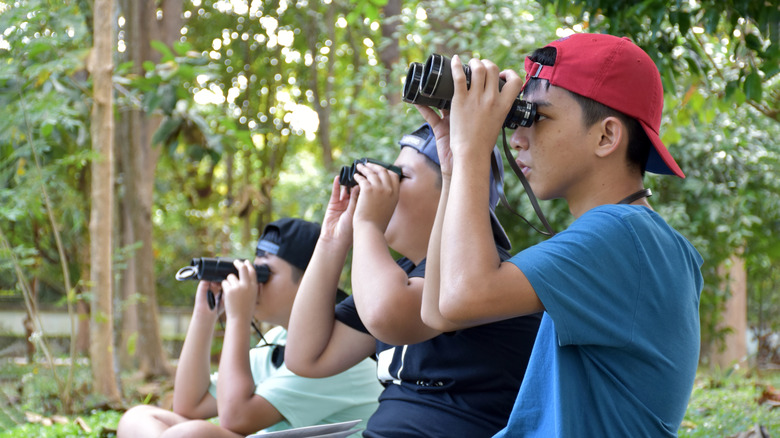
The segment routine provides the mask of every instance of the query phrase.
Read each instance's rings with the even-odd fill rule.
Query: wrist
[[[214,326],[219,318],[219,314],[215,308],[215,310],[211,310],[207,308],[196,307],[193,311],[191,320],[193,324],[200,325],[209,326]]]
[[[344,237],[342,238],[338,238],[334,236],[329,236],[321,235],[318,240],[317,244],[315,248],[315,252],[322,251],[332,256],[342,255],[346,256],[351,246],[351,242],[349,238]]]
[[[353,228],[353,242],[360,242],[368,236],[372,236],[379,235],[384,239],[384,234],[386,227],[382,227],[377,223],[373,221],[367,220],[360,221],[355,221]],[[359,240],[358,236],[363,236]]]

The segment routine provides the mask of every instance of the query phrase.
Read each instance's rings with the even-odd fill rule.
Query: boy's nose
[[[515,150],[528,149],[530,144],[527,135],[528,128],[517,128],[514,132],[510,138],[509,143],[510,147]]]

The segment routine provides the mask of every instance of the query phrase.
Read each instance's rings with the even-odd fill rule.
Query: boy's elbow
[[[319,370],[316,362],[307,358],[303,355],[302,355],[288,349],[285,352],[285,358],[284,363],[288,370],[301,377],[312,378],[318,378],[327,377],[329,376],[317,371]]]
[[[474,305],[469,301],[472,297],[477,289],[468,285],[470,284],[461,277],[446,283],[442,281],[442,292],[439,301],[439,311],[443,319],[455,325],[459,325],[470,322],[471,317],[470,310]]]
[[[231,412],[227,412],[223,415],[219,415],[219,422],[220,426],[237,434],[242,435],[248,435],[256,432],[264,427],[258,427],[251,419],[253,414],[234,410]]]
[[[190,403],[174,400],[171,408],[173,412],[183,417],[193,419],[191,418],[196,418],[196,406]]]
[[[423,323],[427,326],[432,329],[443,333],[444,332],[452,331],[452,325],[450,322],[443,319],[441,313],[436,309],[431,309],[427,306],[423,305],[421,312],[421,319]]]
[[[289,354],[292,353],[288,350],[289,351],[285,351],[285,358],[284,362],[286,367],[292,372],[297,375],[303,377],[310,377],[310,368],[309,363],[303,360],[296,354]]]

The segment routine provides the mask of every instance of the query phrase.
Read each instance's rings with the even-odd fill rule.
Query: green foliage
[[[25,413],[29,412],[47,417],[64,414],[65,408],[62,404],[62,398],[55,380],[52,374],[52,370],[40,363],[19,365],[4,359],[0,364],[0,425],[0,429],[10,429],[14,426],[24,424],[26,420]],[[76,413],[84,415],[104,406],[105,401],[94,395],[91,386],[93,380],[92,371],[87,362],[75,365],[73,399],[77,402],[73,407]],[[64,380],[68,371],[66,366],[57,366],[55,372]],[[21,431],[30,430],[32,425],[22,426]],[[63,430],[70,430],[70,426]]]
[[[23,424],[8,429],[0,433],[0,438],[38,437],[43,438],[76,437],[84,437],[105,438],[116,437],[115,430],[122,413],[115,411],[93,411],[89,416],[85,416],[69,418],[66,424],[54,424],[50,426],[34,423]],[[75,421],[79,417],[89,429],[89,433]]]
[[[770,2],[582,1],[577,2],[516,0],[403,1],[400,17],[386,17],[383,0],[315,2],[248,2],[245,9],[232,9],[226,1],[202,0],[185,2],[183,37],[172,48],[153,42],[161,61],[133,67],[117,55],[115,76],[117,114],[136,107],[162,119],[153,139],[162,152],[154,182],[153,220],[158,292],[161,305],[191,305],[194,284],[174,281],[173,274],[192,257],[217,255],[248,256],[263,224],[286,214],[320,221],[337,168],[365,155],[392,162],[397,152],[397,139],[423,122],[412,106],[396,103],[408,63],[423,61],[432,51],[491,59],[502,68],[522,69],[523,57],[535,48],[570,31],[582,29],[630,35],[654,57],[663,74],[667,97],[662,136],[688,175],[685,180],[647,176],[647,185],[654,190],[653,205],[703,252],[707,282],[702,304],[707,336],[714,337],[720,309],[729,292],[722,287],[716,268],[731,255],[742,250],[750,273],[751,325],[777,329],[779,310],[776,269],[780,248],[773,238],[780,229],[778,190],[777,56],[776,13]],[[5,112],[0,121],[0,225],[31,278],[42,279],[41,300],[55,302],[62,296],[62,278],[38,187],[42,181],[53,194],[74,282],[81,281],[88,241],[90,135],[89,130],[90,84],[84,65],[91,42],[89,2],[25,0],[0,12],[0,100]],[[517,250],[544,239],[500,206],[497,211]],[[506,168],[508,200],[529,220],[540,226],[517,179]],[[543,202],[542,209],[556,230],[564,229],[572,219],[563,201]],[[15,290],[13,275],[0,256],[0,290]],[[398,44],[398,57],[385,64],[383,50]],[[42,174],[33,171],[33,145],[41,156]],[[382,33],[391,18],[399,25],[390,38]],[[121,174],[115,184],[120,194],[125,182]]]
[[[43,280],[39,295],[41,299],[55,299],[64,291],[53,234],[44,209],[41,184],[46,186],[55,209],[54,213],[62,225],[61,233],[67,254],[76,260],[85,250],[89,202],[87,164],[92,157],[89,148],[89,96],[84,94],[88,87],[84,65],[89,34],[78,6],[71,2],[61,2],[51,6],[47,1],[18,2],[0,13],[0,28],[5,29],[3,36],[6,48],[0,49],[0,101],[5,111],[0,123],[0,225],[30,276]],[[0,287],[11,290],[16,276],[4,267],[0,276]],[[80,279],[80,263],[71,263],[71,278]],[[37,171],[36,160],[41,164],[42,172]]]
[[[629,36],[649,53],[658,65],[667,89],[674,89],[677,82],[696,82],[725,81],[732,91],[739,89],[750,104],[756,106],[768,117],[780,122],[780,93],[777,75],[780,70],[780,9],[776,3],[751,0],[706,0],[694,2],[682,2],[675,0],[616,1],[608,0],[579,0],[574,2],[557,0],[539,0],[544,4],[554,4],[559,15],[572,17],[573,21],[585,21],[591,30]],[[734,94],[726,93],[726,98],[732,99]]]
[[[697,376],[685,417],[679,431],[679,436],[687,438],[708,437],[725,437],[749,430],[756,425],[766,426],[771,437],[780,432],[780,411],[769,404],[760,402],[762,391],[780,387],[780,374],[750,375],[740,372],[710,373],[702,370]],[[111,437],[123,412],[98,410],[87,407],[80,415],[68,417],[69,423],[65,425],[44,426],[40,424],[29,424],[24,422],[24,409],[50,417],[58,412],[44,409],[39,399],[14,407],[9,417],[9,403],[13,402],[14,382],[25,378],[32,372],[30,366],[18,366],[5,363],[0,366],[0,411],[0,438],[77,436],[82,437]],[[79,416],[91,429],[92,433],[86,433],[73,422]],[[46,380],[45,375],[38,375],[35,380]],[[76,376],[82,376],[82,368]],[[36,382],[37,387],[46,386]]]
[[[679,436],[688,438],[701,437],[727,437],[751,430],[756,425],[766,426],[770,437],[780,433],[780,410],[773,408],[771,404],[759,402],[763,391],[768,388],[780,387],[780,377],[777,373],[764,377],[748,376],[740,372],[722,374],[698,374],[682,426],[679,431]]]

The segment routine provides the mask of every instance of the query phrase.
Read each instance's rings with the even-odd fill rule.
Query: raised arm
[[[257,297],[258,289],[254,268],[250,261],[235,261],[240,276],[231,275],[222,284],[226,316],[225,333],[219,367],[217,386],[218,413],[221,426],[236,433],[245,435],[270,426],[283,420],[282,415],[264,398],[254,393],[256,384],[251,373],[249,352],[250,340],[250,327]]]
[[[498,86],[499,75],[497,67],[488,61],[471,60],[471,86],[468,90],[459,57],[454,56],[451,64],[455,90],[451,111],[452,129],[450,141],[453,157],[453,172],[442,230],[441,245],[441,274],[439,308],[445,318],[457,324],[482,324],[544,310],[542,305],[524,274],[513,264],[500,261],[492,236],[489,218],[479,206],[488,206],[489,188],[490,154],[509,108],[520,90],[522,82],[515,72],[508,71],[502,76],[507,81],[500,92]]]
[[[188,418],[197,419],[203,419],[217,416],[217,408],[216,401],[208,391],[210,384],[210,352],[215,325],[219,315],[219,309],[212,310],[208,307],[206,294],[211,284],[203,281],[198,284],[192,316],[183,345],[175,375],[173,398],[173,412]]]
[[[442,179],[441,194],[427,249],[425,277],[421,307],[421,318],[426,325],[443,333],[469,327],[468,326],[456,324],[443,317],[439,309],[439,296],[441,268],[440,264],[441,250],[441,236],[443,224],[449,193],[452,171],[452,158],[449,146],[450,135],[449,128],[449,111],[443,110],[441,115],[428,107],[416,105],[418,110],[432,128],[437,142],[437,151],[440,163]]]
[[[389,249],[385,234],[390,220],[396,210],[399,194],[399,177],[376,164],[358,166],[361,175],[354,176],[360,187],[354,223],[354,251],[352,261],[352,282],[355,304],[361,319],[372,335],[383,342],[394,345],[414,344],[434,337],[442,333],[423,323],[420,313],[424,279],[420,277],[408,278],[407,273],[397,265]],[[420,260],[424,257],[429,234],[425,224],[414,224],[415,229],[394,230],[397,234],[404,233],[413,236],[419,233]],[[409,239],[398,235],[395,239]]]
[[[338,282],[351,246],[352,232],[352,216],[358,189],[353,189],[350,196],[334,177],[331,196],[317,245],[299,286],[289,322],[285,362],[288,368],[296,374],[306,377],[327,377],[346,370],[373,354],[376,348],[374,338],[336,320],[334,310]]]

